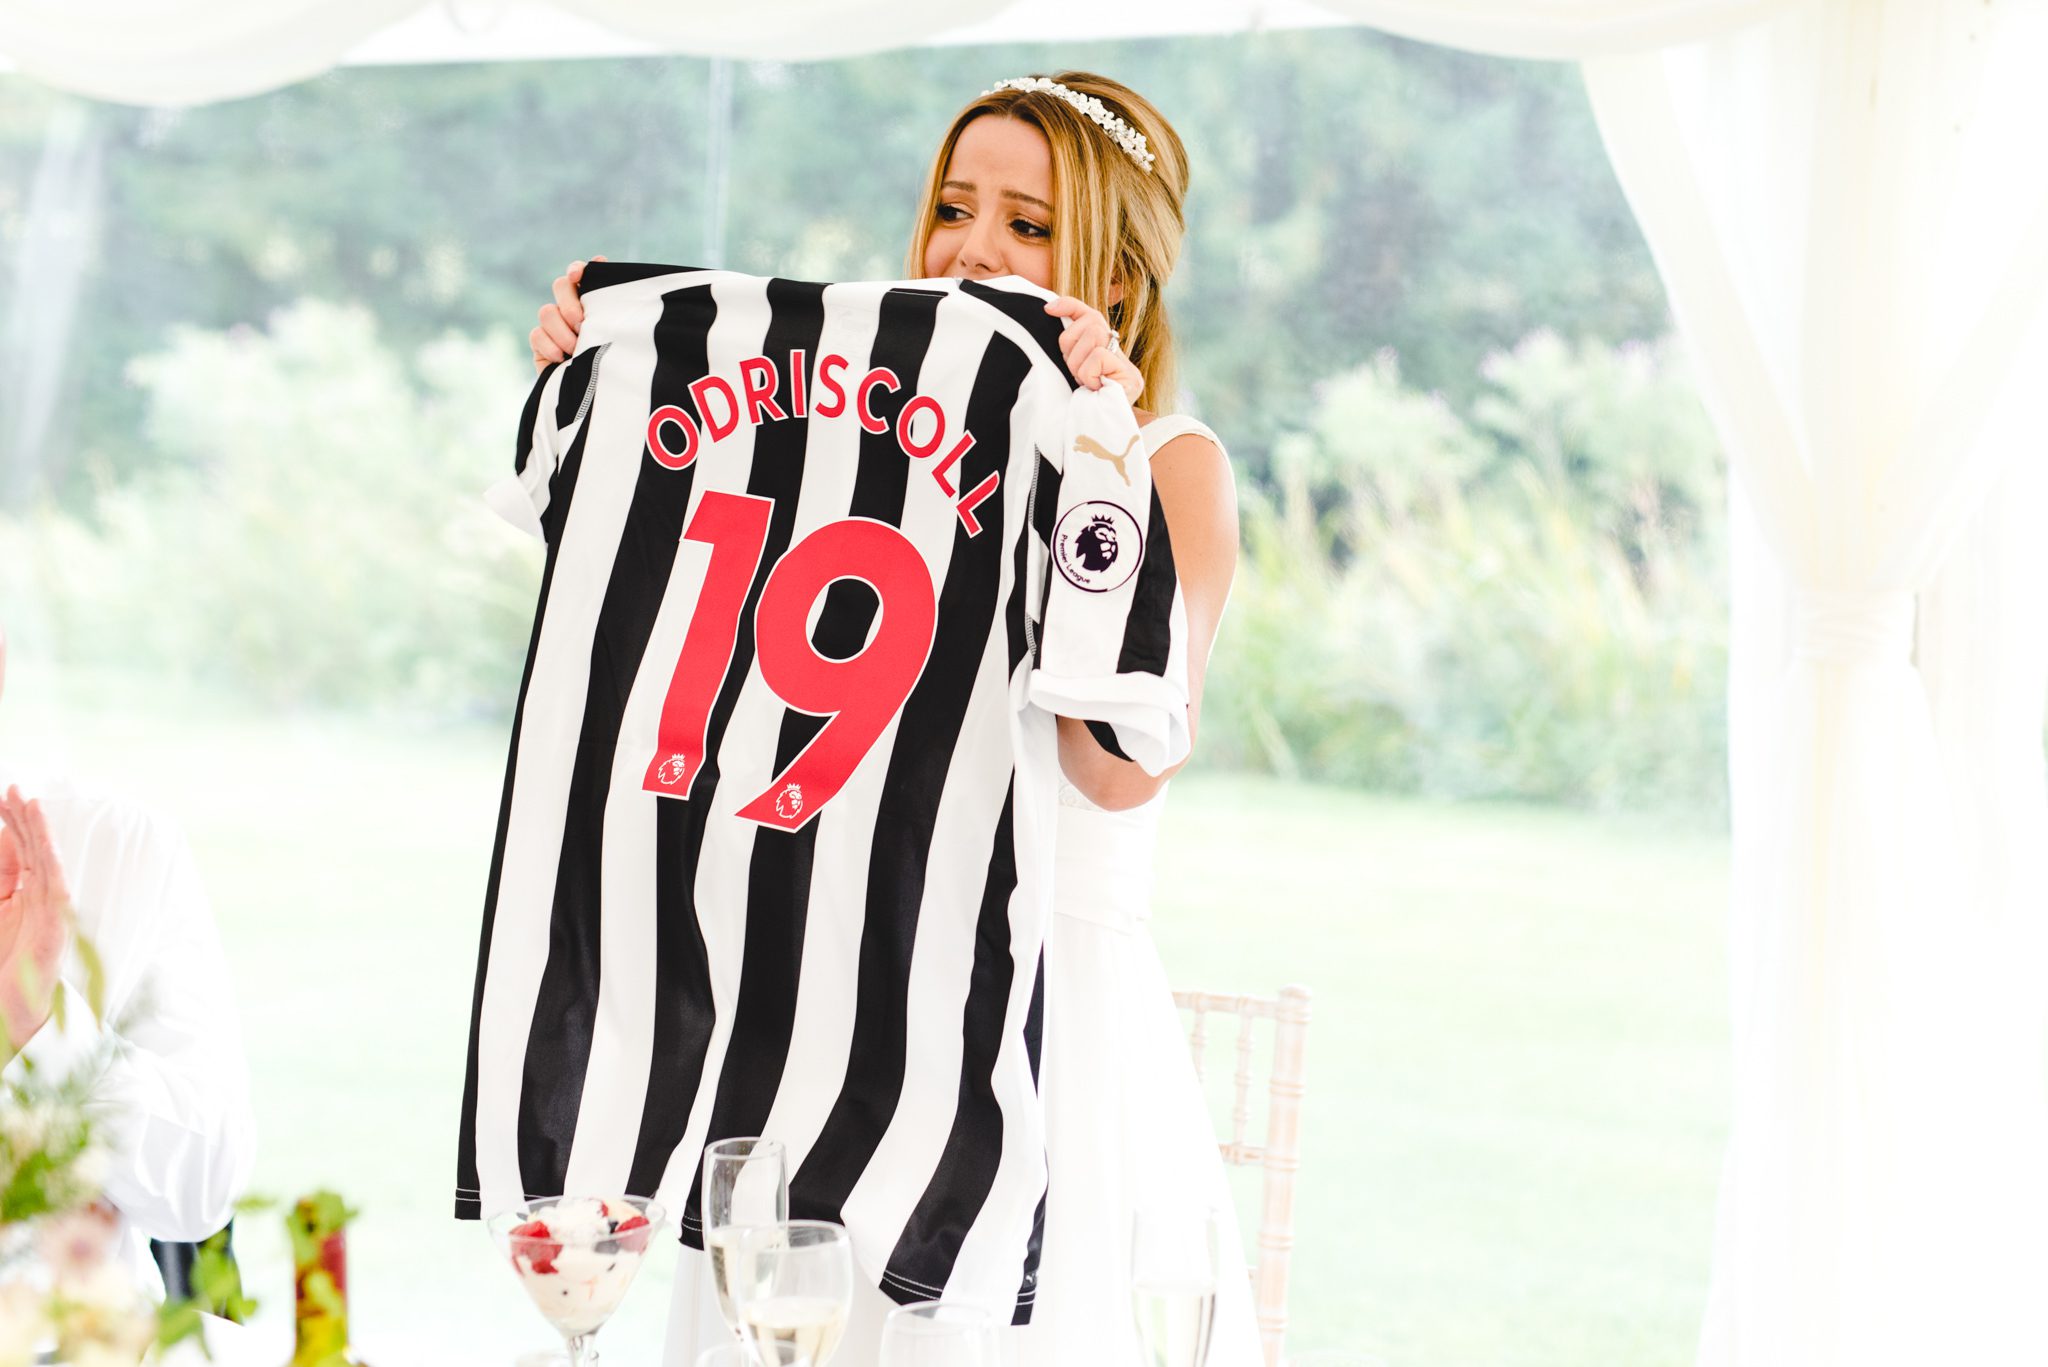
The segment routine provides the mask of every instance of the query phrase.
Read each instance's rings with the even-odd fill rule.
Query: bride
[[[1243,1251],[1218,1148],[1160,961],[1146,928],[1156,833],[1169,775],[1156,779],[1100,747],[1083,722],[1059,718],[1061,781],[1053,919],[1046,941],[1046,1003],[1041,1065],[1049,1178],[1037,1307],[1031,1324],[1012,1334],[1018,1367],[1134,1367],[1143,1360],[1129,1297],[1131,1213],[1144,1205],[1212,1205],[1218,1211],[1219,1289],[1208,1367],[1258,1367],[1261,1357]],[[1069,370],[1082,385],[1121,384],[1130,393],[1174,394],[1174,344],[1161,293],[1182,245],[1188,167],[1182,142],[1153,104],[1108,77],[1073,71],[1000,83],[956,114],[932,162],[908,255],[906,277],[1021,278],[1060,294],[1046,310],[1069,321],[1060,343]],[[1203,671],[1236,565],[1237,521],[1233,480],[1220,439],[1197,419],[1136,408],[1189,614],[1190,726],[1198,719]],[[690,1367],[700,1349],[731,1341],[716,1307],[704,1255],[686,1246],[678,1269],[665,1367]],[[537,368],[572,355],[582,318],[579,261],[558,279],[530,339]],[[832,1367],[873,1367],[889,1299],[864,1284]]]

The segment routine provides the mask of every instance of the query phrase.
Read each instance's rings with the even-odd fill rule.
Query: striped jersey
[[[704,1146],[725,1136],[773,1135],[788,1147],[791,1215],[843,1222],[863,1273],[897,1301],[966,1298],[1026,1322],[1035,1294],[1047,1179],[1037,1079],[1058,780],[1055,715],[1084,719],[1100,744],[1156,775],[1188,753],[1185,610],[1137,422],[1119,386],[1079,387],[1062,362],[1051,293],[1017,277],[816,283],[661,265],[593,261],[581,281],[586,315],[574,356],[541,372],[519,418],[515,472],[490,495],[498,510],[545,538],[547,555],[512,735],[485,903],[459,1145],[456,1214],[470,1219],[540,1195],[654,1194],[677,1213],[685,1242],[702,1247],[698,1176]]]

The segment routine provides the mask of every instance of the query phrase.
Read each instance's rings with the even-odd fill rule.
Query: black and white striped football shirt
[[[1026,1320],[1034,1297],[1046,1178],[1037,1077],[1058,770],[1054,713],[1092,720],[1098,739],[1157,774],[1188,752],[1185,613],[1143,440],[1120,387],[1080,388],[1062,363],[1050,293],[1021,279],[816,283],[660,265],[594,261],[581,282],[586,315],[575,356],[541,373],[520,417],[516,475],[492,492],[493,506],[546,538],[546,566],[514,725],[485,906],[461,1128],[456,1214],[471,1218],[543,1194],[659,1194],[701,1247],[697,1179],[704,1145],[727,1135],[771,1134],[789,1147],[792,1215],[843,1221],[863,1272],[898,1301],[962,1297]]]

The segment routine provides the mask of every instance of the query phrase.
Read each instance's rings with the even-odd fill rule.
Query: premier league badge
[[[1052,549],[1054,561],[1063,576],[1076,587],[1090,593],[1106,593],[1118,589],[1131,579],[1143,558],[1143,536],[1135,516],[1118,504],[1099,500],[1077,504],[1062,517],[1055,530]]]

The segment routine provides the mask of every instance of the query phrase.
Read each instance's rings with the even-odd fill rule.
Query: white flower
[[[79,1183],[95,1191],[103,1189],[111,1167],[111,1156],[104,1147],[96,1143],[90,1143],[80,1154],[71,1167]]]
[[[38,1345],[53,1331],[41,1290],[22,1280],[0,1284],[0,1367],[29,1367],[37,1361]]]
[[[155,1316],[151,1306],[136,1287],[127,1271],[113,1260],[107,1260],[81,1278],[64,1281],[52,1298],[52,1308],[60,1349],[60,1359],[77,1367],[135,1367],[155,1337]]]

